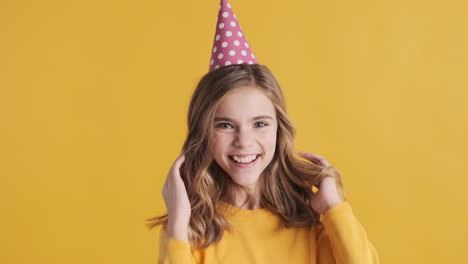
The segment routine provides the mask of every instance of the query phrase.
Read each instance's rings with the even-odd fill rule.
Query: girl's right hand
[[[191,207],[185,186],[181,176],[181,169],[182,165],[185,160],[185,154],[183,151],[172,165],[165,181],[163,188],[162,193],[168,212],[168,236],[177,238],[178,239],[188,241],[188,229],[191,213]]]

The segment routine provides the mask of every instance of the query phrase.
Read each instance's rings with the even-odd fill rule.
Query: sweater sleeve
[[[159,257],[158,264],[196,264],[195,258],[192,254],[191,249],[189,242],[182,240],[174,239],[176,238],[167,237],[167,232],[164,226],[160,229],[159,252]]]
[[[378,254],[376,248],[368,239],[364,229],[354,214],[351,207],[347,201],[343,201],[329,209],[322,215],[322,225],[319,227],[317,235],[317,264],[379,264]]]

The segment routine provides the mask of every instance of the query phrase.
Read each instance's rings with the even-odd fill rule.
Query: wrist
[[[322,214],[325,214],[328,210],[341,203],[342,203],[342,200],[340,199],[335,199],[331,200],[331,201],[327,203],[327,205],[324,210]]]
[[[188,241],[188,226],[189,225],[183,224],[168,222],[167,231],[168,237],[174,238],[180,240]]]

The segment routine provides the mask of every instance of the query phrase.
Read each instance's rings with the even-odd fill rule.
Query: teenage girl
[[[160,236],[159,263],[183,264],[188,263],[262,263],[373,264],[379,263],[376,247],[368,240],[365,230],[356,217],[346,199],[340,174],[322,156],[311,153],[299,153],[304,160],[295,156],[294,141],[295,129],[287,115],[284,97],[276,79],[266,66],[258,64],[240,64],[227,66],[211,71],[202,77],[191,99],[188,114],[188,134],[181,153],[170,169],[162,191],[168,214],[150,219],[149,228],[162,225]]]

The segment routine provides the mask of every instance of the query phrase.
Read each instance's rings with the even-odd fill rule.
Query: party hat
[[[217,22],[210,63],[209,70],[210,71],[226,65],[247,63],[250,64],[258,63],[249,45],[235,14],[234,13],[228,0],[221,0]]]

